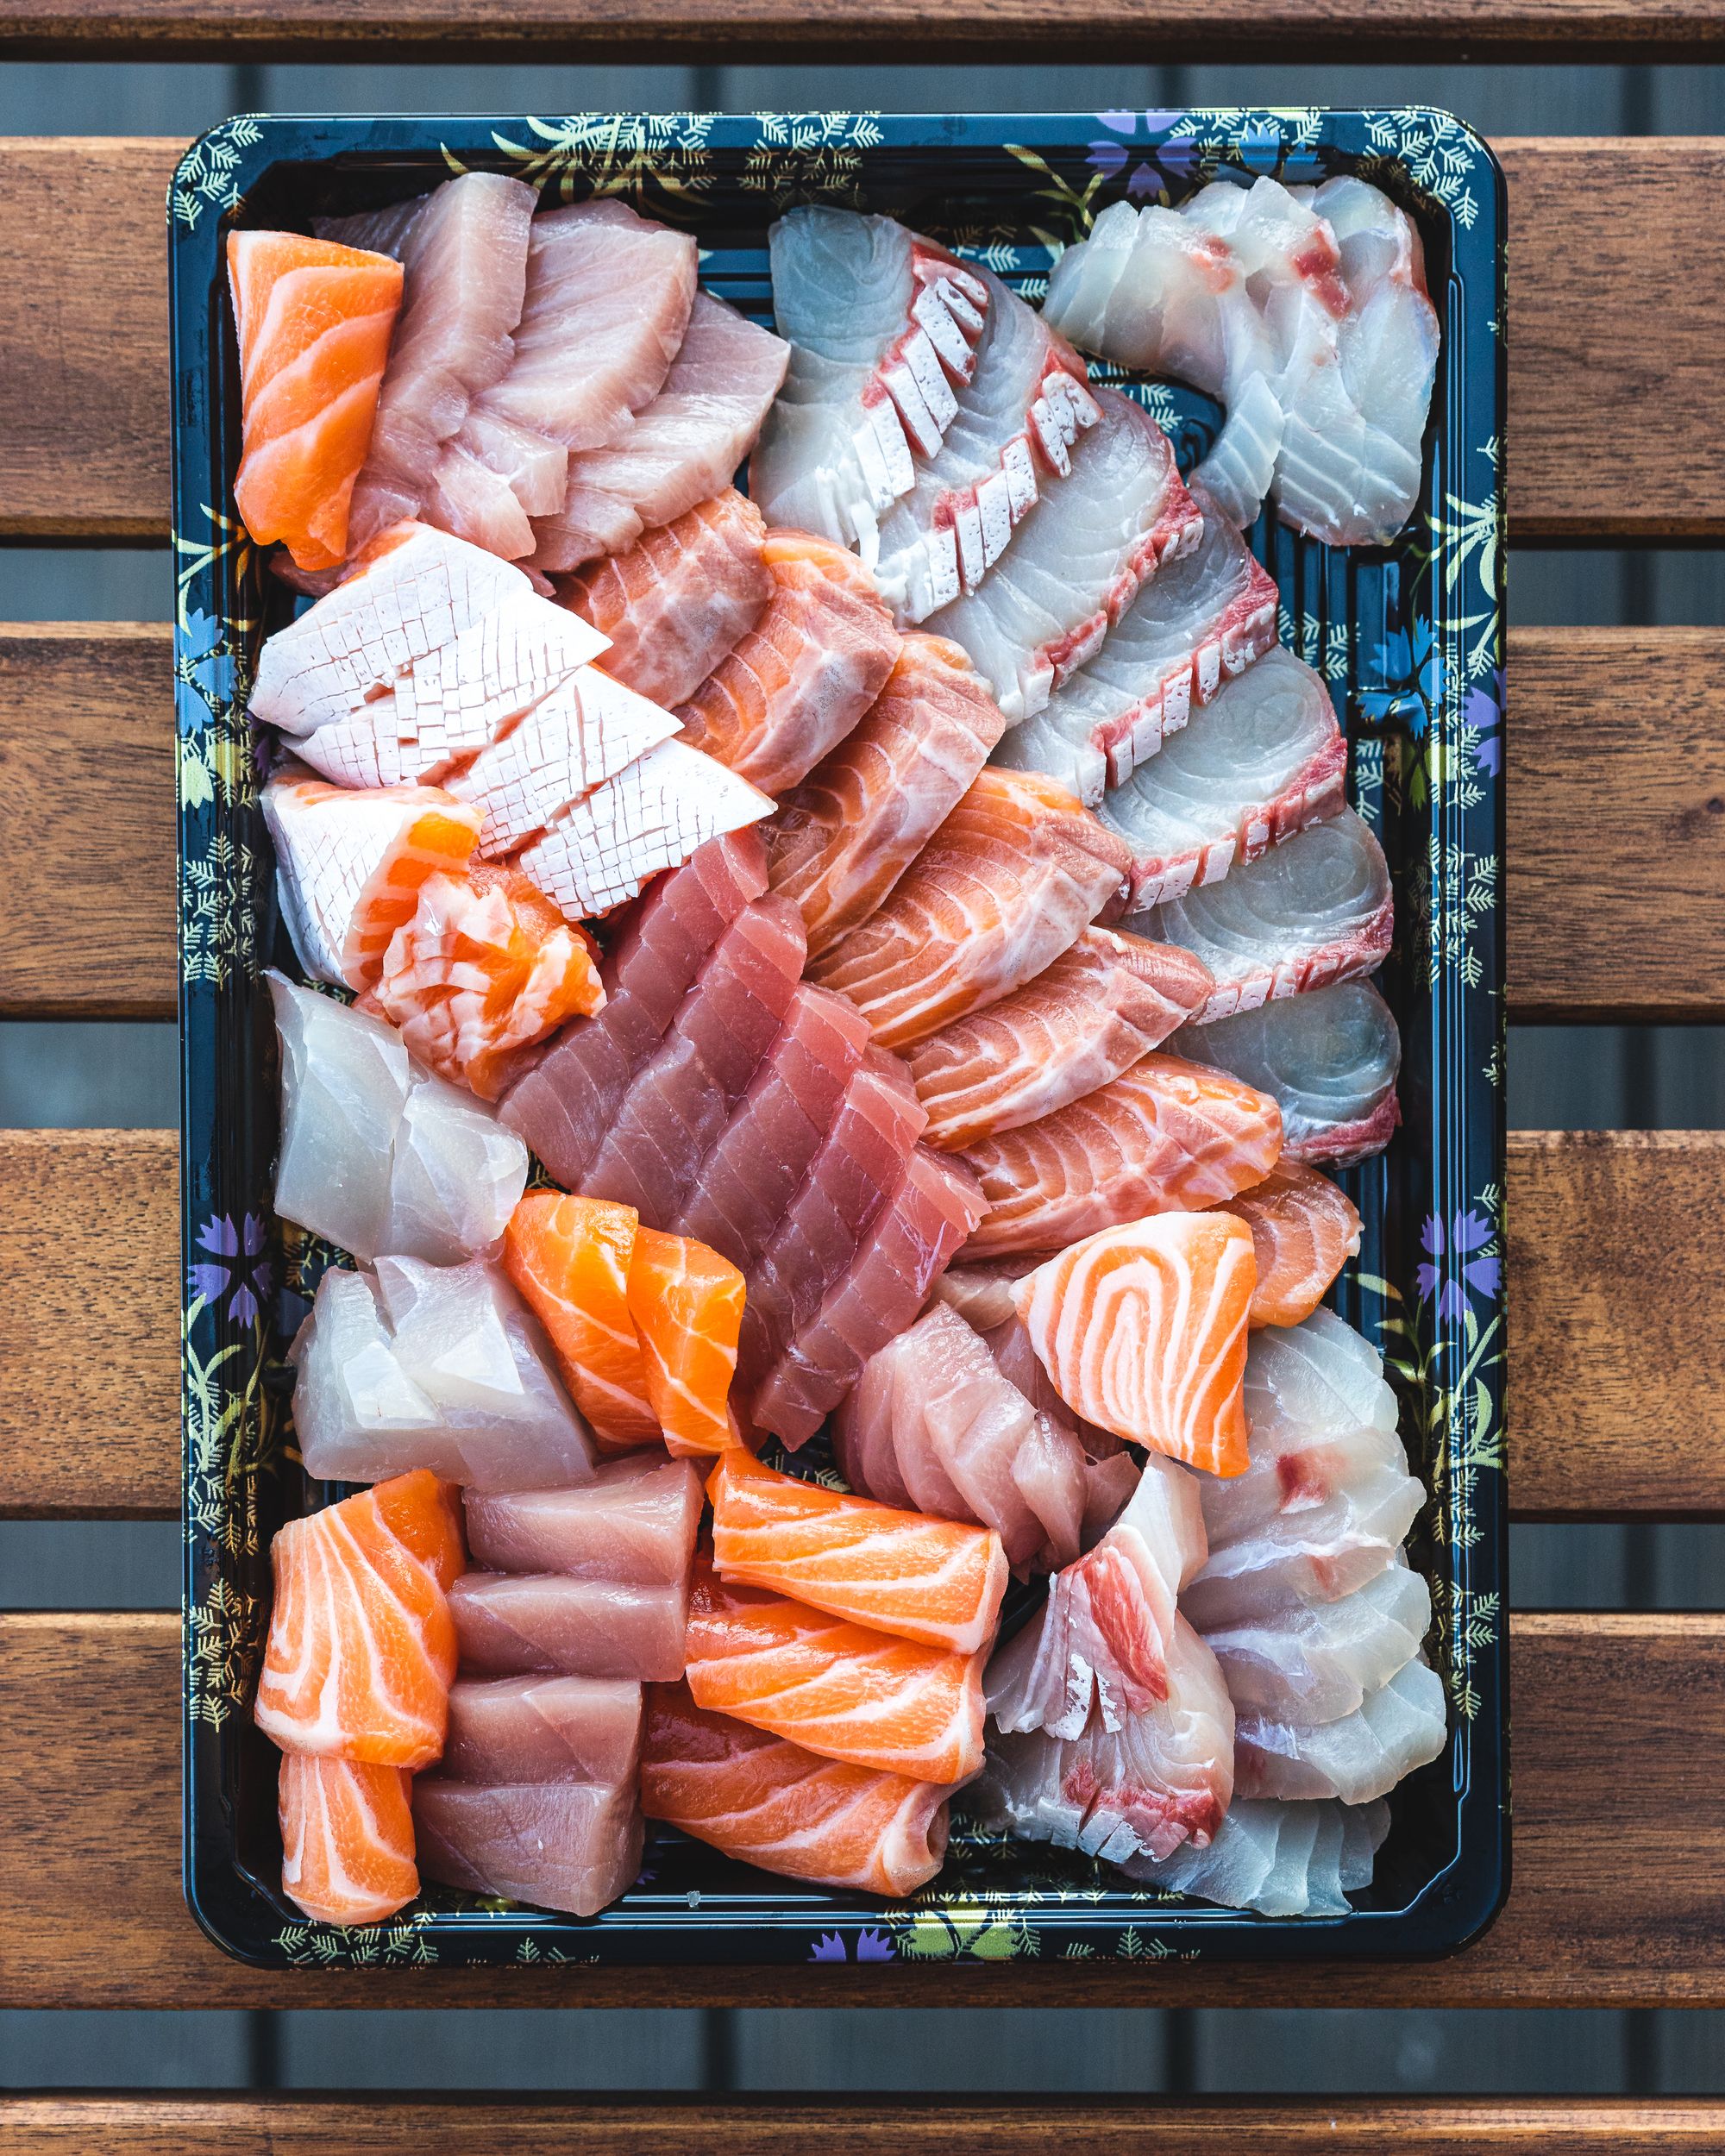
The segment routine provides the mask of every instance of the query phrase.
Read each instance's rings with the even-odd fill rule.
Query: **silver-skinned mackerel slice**
[[[1193,552],[1170,564],[1145,587],[1106,637],[1096,655],[1056,692],[1045,709],[1004,736],[993,760],[1010,767],[1041,770],[1069,785],[1092,808],[1099,805],[1107,786],[1120,786],[1229,680],[1269,650],[1276,641],[1278,595],[1274,581],[1250,554],[1239,533],[1201,490],[1192,492],[1204,517],[1203,540]]]
[[[953,386],[969,380],[990,298],[980,278],[939,247],[891,220],[823,206],[794,209],[771,229],[769,246],[776,327],[793,346],[788,375],[751,459],[750,492],[772,523],[817,531],[847,545],[871,539],[880,516],[916,482],[915,458],[932,456],[958,411]]]
[[[1323,682],[1309,667],[1278,646],[1230,682],[1125,784],[1107,793],[1098,812],[1102,822],[1126,839],[1135,854],[1130,900],[1134,910],[1148,909],[1220,878],[1306,825],[1333,814],[1341,806],[1347,750]]]
[[[1216,984],[1192,1023],[1206,1025],[1270,1001],[1374,971],[1388,954],[1393,932],[1393,900],[1387,862],[1376,836],[1354,812],[1345,807],[1338,815],[1300,831],[1231,873],[1224,881],[1198,888],[1132,918],[1130,931],[1157,943],[1177,945],[1202,961]]]

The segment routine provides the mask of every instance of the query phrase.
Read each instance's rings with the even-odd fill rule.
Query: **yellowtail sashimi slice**
[[[1182,1055],[1242,1079],[1272,1096],[1281,1108],[1288,1156],[1301,1162],[1345,1165],[1383,1150],[1401,1119],[1396,1090],[1402,1044],[1394,1014],[1371,981],[1357,980],[1340,982],[1207,1025],[1182,1029],[1174,1043]]]

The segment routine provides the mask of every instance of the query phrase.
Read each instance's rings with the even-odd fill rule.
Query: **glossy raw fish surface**
[[[1243,1796],[1295,1799],[1338,1798],[1346,1804],[1363,1804],[1384,1796],[1416,1768],[1436,1758],[1443,1749],[1448,1727],[1443,1681],[1424,1661],[1410,1661],[1350,1715],[1314,1726],[1286,1722],[1257,1713],[1241,1714],[1238,1728],[1238,1782]]]
[[[1347,1196],[1331,1180],[1286,1156],[1278,1161],[1264,1181],[1225,1203],[1224,1208],[1243,1220],[1252,1232],[1258,1279],[1251,1304],[1251,1326],[1296,1326],[1313,1314],[1348,1259],[1359,1252],[1361,1218]]]
[[[640,1683],[618,1678],[523,1677],[487,1679],[461,1678],[450,1689],[448,1735],[440,1771],[452,1779],[482,1783],[520,1784],[559,1781],[619,1783],[633,1778],[638,1768],[643,1720],[643,1694]]]
[[[342,1926],[378,1924],[414,1898],[419,1890],[410,1803],[411,1777],[400,1768],[290,1752],[282,1756],[279,1767],[279,1814],[283,1849],[282,1890],[296,1906],[316,1922]]]
[[[1251,1623],[1208,1630],[1205,1636],[1220,1662],[1238,1713],[1261,1715],[1272,1721],[1313,1727],[1351,1714],[1414,1658],[1432,1620],[1431,1595],[1424,1578],[1399,1558],[1352,1593],[1329,1602],[1305,1604]]]
[[[687,1579],[702,1509],[701,1481],[693,1464],[649,1451],[601,1465],[592,1481],[577,1488],[503,1493],[467,1492],[465,1501],[468,1547],[478,1567],[505,1572],[558,1572],[574,1577],[642,1584],[679,1584]]]
[[[1186,1843],[1165,1859],[1130,1858],[1125,1867],[1129,1876],[1160,1888],[1270,1917],[1339,1916],[1350,1913],[1348,1896],[1371,1884],[1376,1853],[1389,1830],[1389,1808],[1381,1802],[1355,1808],[1332,1802],[1278,1802],[1236,1798],[1214,1841],[1203,1850]]]
[[[476,1570],[466,1574],[451,1589],[450,1601],[463,1670],[474,1676],[561,1675],[635,1681],[668,1679],[682,1673],[688,1596],[686,1581],[643,1583],[549,1573],[499,1573]]]
[[[1401,1062],[1401,1038],[1394,1015],[1372,983],[1357,979],[1285,1000],[1206,1025],[1182,1029],[1173,1043],[1182,1055],[1233,1075],[1274,1098],[1282,1113],[1288,1155],[1295,1161],[1344,1166],[1383,1150],[1401,1118],[1395,1088]]]
[[[477,1785],[438,1775],[420,1777],[413,1789],[413,1813],[421,1869],[425,1877],[484,1896],[502,1896],[582,1916],[591,1916],[628,1889],[639,1871],[644,1831],[633,1778],[614,1783],[561,1781],[525,1784]]]
[[[547,1331],[564,1381],[603,1451],[624,1450],[657,1440],[661,1430],[649,1396],[645,1359],[627,1300],[628,1277],[638,1228],[638,1216],[627,1206],[554,1192],[535,1191],[520,1200],[508,1224],[502,1258],[511,1278]]]

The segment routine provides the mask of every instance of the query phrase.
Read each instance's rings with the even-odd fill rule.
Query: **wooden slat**
[[[1509,184],[1512,273],[1509,324],[1511,532],[1520,540],[1717,536],[1725,533],[1725,463],[1694,446],[1725,438],[1725,371],[1716,367],[1709,294],[1725,284],[1725,140],[1686,141],[1517,141],[1499,146]],[[167,522],[166,312],[160,205],[177,146],[157,141],[15,141],[0,147],[0,216],[16,296],[0,320],[0,379],[31,385],[0,407],[0,536],[161,536]],[[885,38],[905,12],[927,28],[926,0],[866,1],[869,19]],[[1013,0],[1047,41],[1056,34],[1043,0]],[[348,20],[345,0],[301,0],[323,21]],[[798,0],[760,0],[787,18],[810,19]],[[1648,24],[1677,22],[1684,0],[1647,14]],[[1162,0],[1140,0],[1145,22],[1163,30]],[[1116,34],[1116,11],[1093,0],[1089,5]],[[1183,0],[1208,24],[1210,0]],[[1494,10],[1471,0],[1483,27]]]
[[[1725,2005],[1725,1615],[1533,1615],[1511,1620],[1515,1814],[1514,1894],[1492,1929],[1465,1954],[1432,1965],[1276,1967],[1176,1962],[900,1965],[897,1968],[605,1970],[590,1966],[274,1973],[236,1965],[202,1937],[182,1906],[179,1885],[179,1625],[175,1615],[0,1616],[0,2006],[493,2005],[1057,2004],[1605,2005]]]
[[[695,2148],[716,2156],[828,2156],[835,2147],[874,2156],[1032,2156],[1078,2144],[1091,2156],[1315,2156],[1329,2150],[1383,2156],[1659,2156],[1716,2150],[1725,2140],[1725,2103],[1717,2099],[1338,2099],[1184,2102],[1104,2096],[1018,2103],[984,2093],[974,2098],[668,2097],[659,2101],[392,2097],[21,2096],[0,2099],[0,2142],[18,2156],[418,2156],[429,2147],[458,2156],[686,2156]]]
[[[1725,1019],[1725,630],[1513,630],[1509,642],[1508,906],[1510,1013],[1516,1019]],[[0,1015],[172,1015],[175,995],[169,632],[165,626],[44,627],[0,629],[0,833],[16,930],[0,944]],[[1584,888],[1589,931],[1576,933],[1578,892]]]

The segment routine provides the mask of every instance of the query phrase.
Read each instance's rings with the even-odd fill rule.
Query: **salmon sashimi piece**
[[[479,812],[438,788],[407,786],[356,792],[296,775],[292,766],[264,788],[261,806],[276,854],[278,896],[297,954],[309,975],[330,984],[361,990],[376,986],[392,937],[416,913],[421,887],[430,875],[465,868],[480,831]]]
[[[639,1221],[632,1208],[595,1199],[536,1190],[519,1200],[505,1234],[503,1258],[508,1275],[549,1333],[565,1382],[602,1451],[616,1451],[657,1441],[661,1428],[649,1396],[645,1355],[628,1305],[627,1285]]]
[[[736,1439],[727,1408],[744,1301],[744,1277],[737,1268],[702,1244],[642,1226],[637,1234],[628,1278],[628,1306],[642,1343],[648,1393],[672,1453],[720,1453]]]
[[[796,1744],[696,1707],[686,1683],[651,1687],[648,1694],[640,1782],[643,1811],[739,1859],[784,1876],[888,1896],[907,1895],[936,1876],[946,1846],[948,1790],[939,1785],[826,1759]]]
[[[433,874],[420,886],[414,915],[398,930],[387,947],[377,986],[361,999],[360,1007],[398,1027],[407,1050],[434,1070],[488,1100],[499,1097],[518,1051],[535,1044],[573,1017],[591,1015],[605,1002],[595,948],[583,931],[571,925],[528,880],[512,868],[479,862],[460,875]]]
[[[960,647],[920,632],[906,635],[886,685],[857,725],[782,802],[768,831],[773,887],[800,906],[813,955],[817,956],[875,911],[974,781],[1004,730],[1005,720]]]
[[[449,1595],[462,1669],[470,1676],[563,1675],[630,1681],[673,1678],[683,1671],[688,1596],[687,1580],[639,1582],[574,1576],[560,1572],[500,1573],[474,1570],[457,1580]]]
[[[476,1784],[440,1774],[419,1777],[413,1789],[413,1814],[424,1877],[488,1897],[499,1897],[591,1917],[627,1890],[639,1873],[645,1831],[632,1775],[616,1781],[573,1781]]]
[[[323,570],[339,564],[347,552],[349,502],[368,448],[403,287],[403,266],[389,257],[285,232],[237,231],[228,235],[229,278],[238,334],[242,408],[242,455],[233,492],[247,530],[260,545],[281,540],[301,570]]]
[[[670,1459],[657,1448],[604,1464],[592,1482],[578,1488],[494,1493],[468,1491],[464,1500],[469,1548],[475,1564],[494,1571],[519,1573],[558,1572],[572,1577],[637,1584],[682,1584],[687,1578],[703,1507],[701,1481],[693,1462]]]
[[[453,1488],[420,1469],[287,1524],[273,1540],[273,1603],[264,1663],[254,1711],[257,1726],[284,1750],[417,1770],[438,1758],[443,1745],[448,1689],[456,1671],[456,1643],[448,1595],[464,1564],[460,1514]]]
[[[1204,1209],[1263,1181],[1281,1155],[1282,1115],[1272,1097],[1224,1074],[1159,1051],[1144,1058],[1120,1078],[1035,1123],[978,1141],[959,1155],[976,1175],[991,1209],[966,1247],[966,1259],[1061,1248],[1087,1235],[1158,1210]]]
[[[419,1886],[410,1799],[412,1777],[398,1767],[288,1752],[280,1761],[278,1805],[283,1850],[282,1890],[313,1921],[346,1927],[381,1922],[417,1896]]]
[[[775,587],[763,614],[678,712],[686,740],[771,794],[794,787],[851,730],[886,685],[900,652],[900,638],[868,571],[852,553],[831,541],[792,530],[768,532],[761,555]]]
[[[1257,1277],[1252,1238],[1245,1222],[1226,1213],[1169,1213],[1103,1232],[1074,1245],[1027,1276],[1016,1291],[1017,1306],[1033,1346],[1061,1395],[1077,1414],[1113,1433],[1222,1476],[1241,1475],[1248,1464],[1244,1388],[1248,1320]]]
[[[1243,1220],[1252,1233],[1258,1277],[1249,1316],[1251,1327],[1298,1326],[1315,1311],[1346,1261],[1358,1254],[1363,1225],[1351,1200],[1328,1178],[1293,1159],[1283,1158],[1261,1183],[1228,1200],[1222,1208]]]
[[[1138,937],[1091,926],[1046,969],[1013,994],[917,1042],[907,1056],[919,1097],[931,1113],[926,1142],[945,1150],[1035,1121],[1120,1076],[1201,1009],[1213,984],[1208,968],[1186,952]]]
[[[983,1739],[982,1658],[913,1643],[752,1588],[725,1584],[704,1560],[698,1560],[690,1599],[686,1679],[697,1705],[790,1739],[827,1758],[946,1786],[967,1779],[981,1764]]]
[[[1000,1537],[992,1531],[834,1492],[764,1467],[739,1448],[724,1453],[706,1483],[713,1510],[713,1560],[723,1580],[775,1590],[808,1605],[910,1639],[965,1654],[992,1643],[1008,1575]]]
[[[1131,865],[1130,850],[1059,785],[1038,775],[989,768],[982,772],[879,910],[824,953],[810,970],[821,985],[848,995],[867,1016],[881,1046],[900,1049],[1008,994],[1048,967],[1120,893]]]
[[[525,1676],[488,1679],[460,1678],[451,1689],[448,1738],[440,1770],[450,1778],[482,1784],[527,1784],[555,1781],[622,1782],[636,1776],[639,1764],[643,1708],[643,1689],[637,1681],[591,1677]]]
[[[686,702],[746,632],[754,628],[775,587],[762,556],[767,527],[754,504],[729,486],[667,523],[648,531],[629,549],[586,566],[573,577],[555,580],[558,600],[610,640],[606,670],[637,693],[668,708]]]

